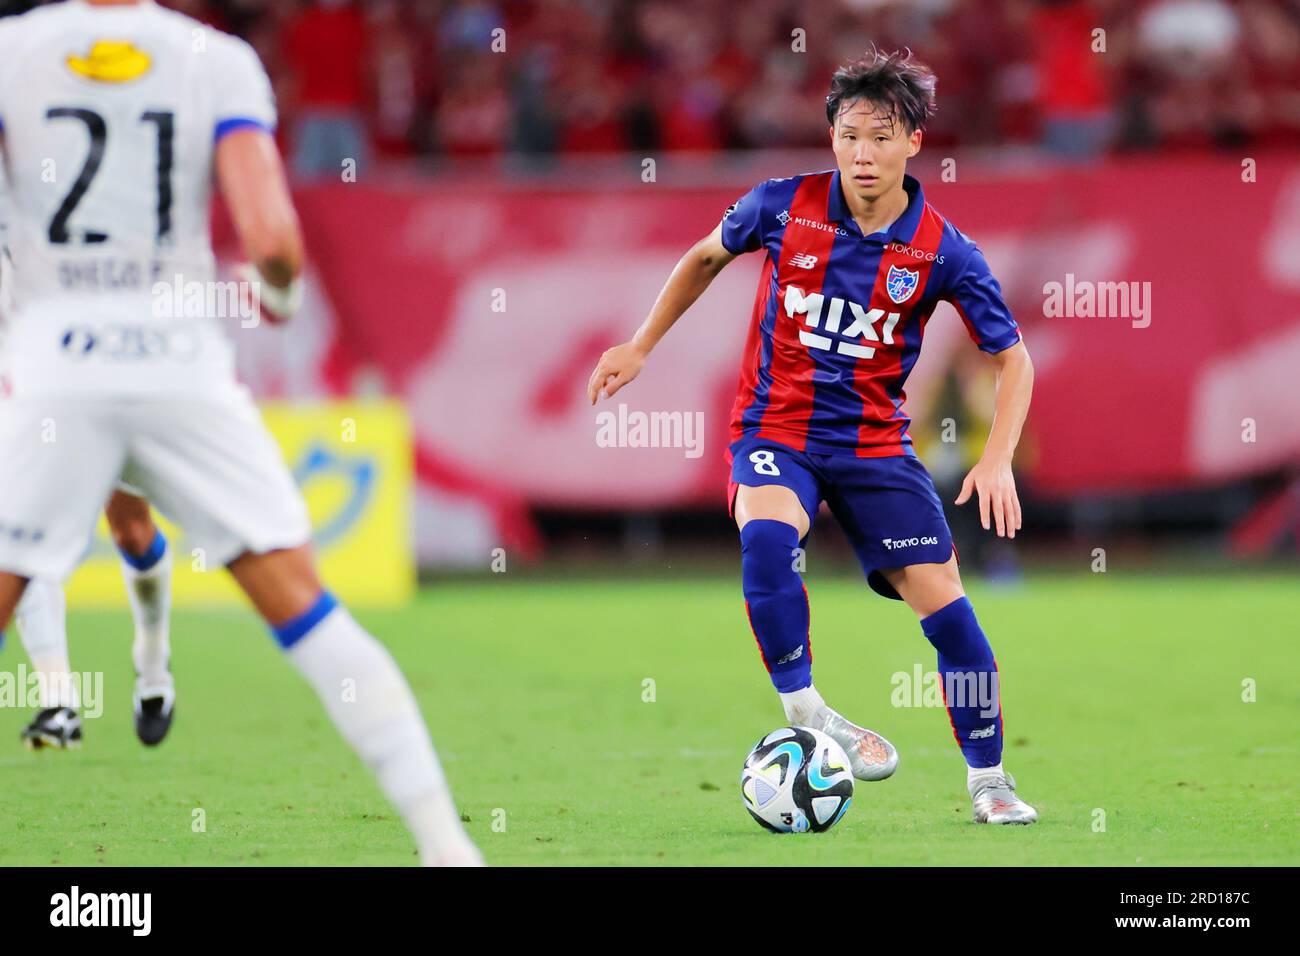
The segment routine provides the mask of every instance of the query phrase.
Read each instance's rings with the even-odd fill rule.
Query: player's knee
[[[949,664],[996,669],[991,647],[979,623],[970,600],[962,596],[924,616],[921,621],[922,630],[927,638]]]
[[[750,520],[741,530],[742,578],[745,594],[751,599],[803,588],[797,568],[799,557],[799,532],[795,527],[782,521],[767,519]]]
[[[919,619],[923,620],[952,605],[964,598],[964,592],[959,585],[953,586],[943,583],[936,583],[935,585],[922,589],[915,589],[904,598]]]
[[[157,529],[152,520],[148,503],[142,499],[119,492],[113,495],[105,511],[113,541],[120,551],[135,555],[142,554],[151,547],[157,534]]]
[[[767,520],[783,522],[795,528],[799,539],[808,533],[811,521],[798,497],[791,489],[778,485],[756,486],[741,485],[737,490],[734,506],[734,515],[741,532],[752,521]]]
[[[28,583],[28,579],[6,572],[0,572],[0,632],[7,628],[12,619],[21,600]]]
[[[955,560],[943,564],[921,564],[889,569],[881,569],[880,573],[898,593],[919,618],[925,618],[963,598],[965,594]]]
[[[266,552],[245,552],[229,563],[228,568],[264,620],[273,627],[297,618],[314,607],[325,590],[316,572],[309,545]]]
[[[151,522],[143,522],[114,526],[110,526],[113,540],[119,551],[127,554],[138,555],[145,553],[151,546],[156,536],[156,530]]]

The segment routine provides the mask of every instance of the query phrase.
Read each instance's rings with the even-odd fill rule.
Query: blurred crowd
[[[300,172],[338,169],[337,156],[410,155],[484,156],[508,152],[565,154],[817,146],[825,142],[824,98],[830,72],[874,43],[884,49],[909,46],[938,73],[939,108],[927,141],[941,146],[1030,145],[1081,159],[1118,150],[1300,145],[1300,0],[165,0],[166,4],[247,38],[261,54],[277,87],[288,147]]]

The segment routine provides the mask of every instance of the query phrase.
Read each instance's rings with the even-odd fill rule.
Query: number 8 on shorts
[[[781,472],[775,462],[775,452],[765,449],[761,449],[750,452],[749,459],[754,466],[754,471],[759,474],[770,476],[779,476]]]

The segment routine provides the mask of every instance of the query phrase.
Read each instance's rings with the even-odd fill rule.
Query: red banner
[[[435,180],[398,188],[348,184],[298,191],[318,285],[311,379],[327,390],[348,391],[375,379],[410,403],[426,485],[479,500],[501,517],[524,505],[649,508],[722,501],[724,432],[762,260],[751,254],[730,265],[658,348],[640,379],[608,405],[588,407],[583,394],[588,375],[601,350],[630,336],[680,254],[709,231],[745,187],[690,189],[655,183],[610,190],[460,186]],[[955,182],[922,175],[927,199],[981,244],[1021,324],[1039,373],[1028,433],[1036,451],[1029,466],[1038,492],[1057,495],[1181,486],[1268,471],[1300,458],[1300,163],[1262,156],[1256,168],[1226,154],[1220,158],[1138,161],[993,174],[962,168]],[[928,327],[926,345],[908,391],[917,439],[936,376],[969,342],[955,313],[943,305]]]

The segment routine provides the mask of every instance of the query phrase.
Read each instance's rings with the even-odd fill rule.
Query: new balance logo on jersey
[[[859,304],[834,297],[828,300],[820,293],[807,294],[797,286],[787,285],[784,295],[785,309],[788,316],[805,315],[804,324],[811,329],[820,329],[828,334],[818,334],[805,330],[800,330],[800,341],[807,346],[856,358],[871,359],[876,351],[873,347],[860,344],[860,340],[894,345],[893,332],[901,317],[901,313],[892,312],[887,315],[883,309],[864,310]],[[845,328],[841,329],[846,306],[853,321]],[[875,326],[881,318],[886,319],[878,332]],[[823,310],[825,306],[825,322],[823,326]],[[830,336],[840,336],[839,342]]]
[[[989,726],[972,730],[969,735],[969,739],[985,739],[993,737],[996,733],[996,725],[989,725]]]
[[[810,270],[816,265],[819,257],[806,253],[800,253],[791,257],[790,261],[791,265],[801,269]]]

